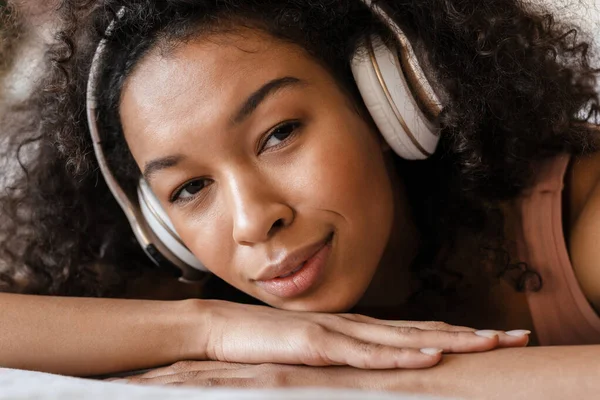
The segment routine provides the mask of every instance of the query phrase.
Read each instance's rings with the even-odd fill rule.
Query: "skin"
[[[568,172],[567,191],[568,195],[567,214],[568,222],[567,243],[569,247],[569,253],[576,277],[584,294],[596,310],[600,310],[600,269],[597,261],[600,257],[600,250],[598,246],[600,227],[600,187],[599,183],[600,169],[600,157],[597,153],[576,159]]]
[[[330,73],[296,46],[278,41],[260,32],[246,30],[231,34],[193,40],[167,53],[156,50],[141,61],[123,88],[120,111],[126,140],[139,167],[143,172],[155,159],[180,158],[174,165],[153,172],[147,179],[184,242],[211,271],[232,285],[274,307],[291,310],[339,312],[351,309],[364,295],[375,274],[390,269],[396,277],[413,255],[416,235],[396,178],[386,162],[386,147],[368,119],[363,118]],[[264,268],[286,254],[327,237],[332,231],[335,235],[323,278],[307,292],[293,298],[281,298],[265,291],[255,282]],[[265,98],[253,112],[239,122],[233,117],[245,99],[266,83],[282,77],[293,77],[300,82],[281,88]],[[204,190],[193,195],[187,190],[188,201],[170,202],[171,197],[185,182],[206,178]],[[302,124],[285,141],[270,136],[274,127],[288,120],[297,120]]]

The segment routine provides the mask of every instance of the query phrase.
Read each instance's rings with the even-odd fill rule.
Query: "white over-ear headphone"
[[[402,30],[381,7],[370,0],[361,0],[379,18],[387,25],[396,38],[398,48],[388,48],[377,36],[366,38],[351,63],[353,75],[364,102],[373,120],[390,147],[400,156],[407,159],[423,159],[433,154],[439,139],[437,119],[441,111],[442,105],[432,88],[417,60],[411,45]],[[96,100],[97,85],[101,59],[107,42],[104,38],[98,46],[92,62],[87,89],[87,116],[94,149],[100,168],[109,188],[126,215],[138,241],[148,256],[158,265],[170,262],[182,271],[181,281],[197,281],[206,278],[208,270],[190,251],[182,241],[161,205],[143,178],[139,182],[136,200],[130,199],[118,183],[110,170],[102,149],[102,142],[97,123]],[[106,36],[110,35],[114,27],[115,21],[107,29]],[[122,8],[117,15],[119,19],[126,10]]]

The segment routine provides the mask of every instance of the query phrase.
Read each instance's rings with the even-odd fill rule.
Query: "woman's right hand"
[[[529,331],[513,331],[508,333],[488,330],[483,331],[436,322],[390,321],[376,319],[356,314],[335,314],[287,311],[263,306],[247,305],[215,300],[202,300],[196,305],[206,317],[202,331],[193,340],[192,348],[197,350],[187,354],[194,354],[196,359],[256,364],[264,363],[299,364],[312,366],[345,365],[366,369],[417,368],[431,367],[440,361],[442,351],[448,353],[465,353],[486,351],[499,347],[516,347],[527,346]]]

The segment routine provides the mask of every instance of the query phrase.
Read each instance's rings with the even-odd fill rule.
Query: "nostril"
[[[283,218],[279,218],[281,219],[276,220],[272,225],[269,233],[272,235],[273,234],[285,226],[285,221]]]

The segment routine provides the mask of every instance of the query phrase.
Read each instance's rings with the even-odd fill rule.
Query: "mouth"
[[[282,279],[280,278],[286,278],[293,275],[297,272],[299,271],[305,266],[306,262],[303,262],[302,264],[292,271],[291,272],[284,275],[282,275],[276,278]]]
[[[270,266],[255,283],[270,294],[284,298],[297,296],[305,292],[315,285],[322,274],[332,248],[333,236],[332,232],[325,239],[304,248],[286,257],[281,263]]]

